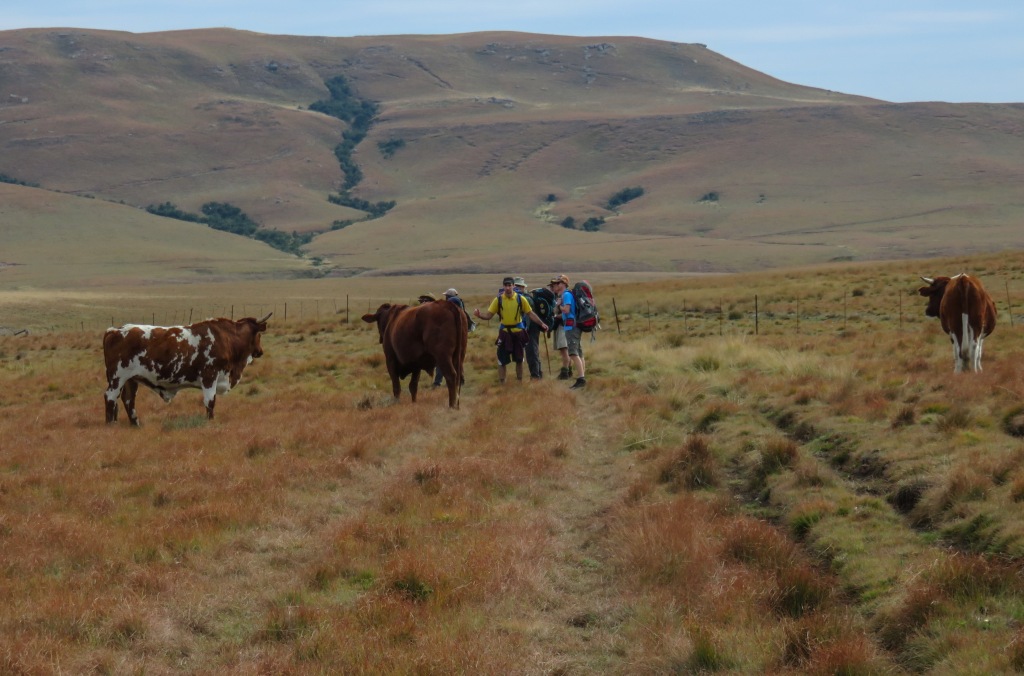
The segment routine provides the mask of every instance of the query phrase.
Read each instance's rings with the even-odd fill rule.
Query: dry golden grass
[[[948,347],[935,323],[924,320],[911,269],[846,267],[818,270],[601,286],[605,310],[615,297],[621,332],[610,312],[588,354],[588,388],[570,395],[560,381],[496,384],[491,326],[471,336],[461,411],[447,410],[443,394],[427,389],[418,403],[393,402],[374,330],[334,310],[274,317],[260,358],[206,422],[198,393],[184,392],[170,405],[140,394],[141,429],[103,424],[99,332],[68,330],[0,337],[0,596],[0,670],[13,672],[558,673],[701,671],[820,673],[1006,671],[1021,663],[1018,611],[1024,594],[1015,573],[1024,550],[1024,448],[1007,421],[1019,415],[1022,339],[1004,318],[986,345],[985,372],[953,377]],[[931,262],[931,269],[987,268],[1017,293],[1019,254],[1004,258]],[[744,308],[753,287],[775,313],[800,299],[801,313],[758,328]],[[219,290],[227,303],[245,292],[242,284]],[[181,286],[181,300],[201,304]]]

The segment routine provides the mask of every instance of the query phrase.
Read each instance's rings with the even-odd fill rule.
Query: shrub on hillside
[[[4,173],[0,173],[0,183],[5,183],[24,186],[29,187],[39,187],[39,184],[31,182],[21,181],[23,180],[16,179]]]
[[[405,146],[405,140],[398,138],[394,138],[384,141],[378,142],[378,148],[383,158],[387,159],[391,158],[397,150]]]
[[[621,205],[638,198],[644,194],[644,189],[638,186],[624,189],[614,194],[608,201],[606,206],[610,211]]]

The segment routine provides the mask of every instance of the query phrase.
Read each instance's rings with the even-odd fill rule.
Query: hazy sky
[[[898,102],[936,100],[955,102],[1024,102],[1024,0],[824,0],[767,2],[763,0],[494,0],[194,0],[39,0],[8,4],[0,15],[0,30],[23,28],[89,28],[143,32],[213,27],[226,27],[272,34],[335,36],[456,33],[497,30],[594,37],[639,36],[677,42],[701,43],[732,60],[785,81]]]

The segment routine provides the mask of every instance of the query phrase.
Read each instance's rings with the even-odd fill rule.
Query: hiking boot
[[[562,367],[559,374],[558,379],[561,380],[567,380],[571,378],[571,367]]]
[[[575,382],[569,389],[572,390],[581,389],[585,387],[586,381],[585,377],[578,377]]]

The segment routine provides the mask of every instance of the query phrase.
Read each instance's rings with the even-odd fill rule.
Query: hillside
[[[576,38],[512,33],[342,38],[275,36],[222,29],[141,34],[74,29],[0,31],[0,174],[44,189],[94,198],[75,206],[82,222],[102,219],[103,200],[139,207],[168,201],[193,214],[211,200],[236,205],[265,227],[290,232],[322,232],[305,249],[335,275],[499,274],[511,266],[524,273],[566,268],[585,271],[665,273],[751,270],[832,261],[928,256],[1024,247],[1024,204],[1018,187],[1024,174],[1024,105],[895,104],[781,82],[699,46],[623,37]],[[327,232],[337,222],[362,218],[364,212],[328,203],[346,179],[333,150],[349,127],[344,121],[307,109],[330,96],[326,82],[341,75],[361,100],[376,102],[379,114],[351,157],[364,175],[351,194],[361,200],[397,202],[384,217]],[[45,205],[29,199],[10,205],[2,227],[49,218]],[[599,233],[560,228],[565,218],[605,218]],[[629,187],[643,187],[644,195],[611,211],[608,198]],[[14,247],[5,250],[6,263],[18,263],[24,254]],[[377,144],[397,141],[394,154],[386,157]],[[127,216],[111,219],[111,228],[130,228]],[[140,243],[137,258],[152,259],[155,253]],[[210,243],[197,236],[196,252],[210,251]],[[53,257],[62,258],[60,241],[53,241]]]

